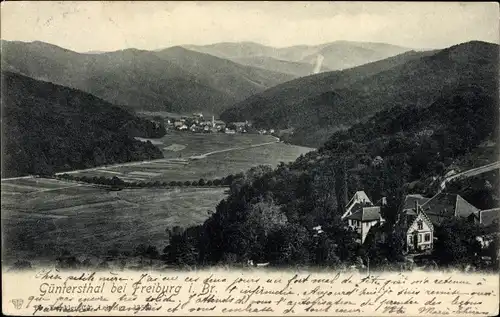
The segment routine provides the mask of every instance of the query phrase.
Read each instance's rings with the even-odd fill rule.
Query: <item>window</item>
[[[430,237],[431,237],[430,233],[426,233],[424,237],[424,241],[426,242],[430,241]]]
[[[422,236],[420,233],[418,236],[418,243],[422,242]]]
[[[423,230],[423,222],[422,221],[418,221],[418,230]]]
[[[409,244],[412,244],[413,242],[413,236],[409,235],[411,236],[408,236],[409,240]]]

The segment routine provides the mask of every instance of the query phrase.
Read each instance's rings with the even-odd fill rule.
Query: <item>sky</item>
[[[152,50],[178,45],[195,44],[202,45],[220,42],[233,42],[250,41],[277,47],[320,44],[340,40],[383,42],[418,49],[429,49],[442,48],[471,40],[478,40],[499,43],[499,5],[493,2],[420,2],[213,2],[159,2],[153,1],[103,2],[35,2],[12,2],[6,1],[1,3],[1,36],[3,40],[42,41],[80,52],[95,51],[109,51],[131,48]]]

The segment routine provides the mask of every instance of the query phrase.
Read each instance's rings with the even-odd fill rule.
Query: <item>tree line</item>
[[[242,176],[238,174],[236,175],[231,174],[226,177],[219,178],[211,180],[205,180],[203,177],[198,180],[174,181],[167,181],[131,182],[123,180],[117,176],[110,177],[98,176],[82,176],[64,173],[57,176],[56,178],[73,181],[83,182],[88,183],[113,187],[116,188],[147,188],[170,187],[210,187],[229,186],[233,181]]]

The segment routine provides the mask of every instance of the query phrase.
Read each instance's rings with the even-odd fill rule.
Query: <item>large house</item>
[[[442,224],[445,220],[455,218],[466,218],[477,223],[481,222],[482,212],[457,194],[447,193],[440,193],[430,198],[426,198],[421,195],[415,194],[406,196],[397,221],[396,228],[403,231],[406,237],[406,250],[411,253],[420,252],[432,249],[434,237],[434,227]],[[491,218],[495,217],[495,211],[483,211],[483,222],[489,223]]]
[[[346,212],[342,215],[342,219],[344,219],[352,213],[353,208],[357,205],[362,204],[373,205],[373,204],[364,191],[357,191],[353,196],[346,206]]]
[[[359,241],[363,244],[371,228],[376,225],[385,222],[381,215],[380,206],[374,206],[373,204],[364,191],[357,191],[346,206],[346,212],[342,215],[341,219],[347,221],[348,226],[356,231],[360,236]]]
[[[422,206],[419,204],[419,200],[413,200],[414,204],[413,208],[406,208],[398,221],[397,229],[403,231],[405,235],[406,252],[412,253],[432,250],[434,237],[434,226],[431,220],[423,210]]]
[[[422,209],[431,220],[434,225],[440,225],[443,221],[454,217],[459,218],[467,218],[475,222],[479,222],[480,210],[469,203],[458,194],[446,193],[439,193],[430,199],[422,205]]]

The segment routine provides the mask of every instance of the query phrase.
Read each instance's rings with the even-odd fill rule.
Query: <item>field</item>
[[[215,134],[201,134],[181,133],[176,135],[169,135],[161,139],[151,140],[158,146],[168,148],[164,153],[166,158],[158,160],[139,163],[129,163],[106,167],[79,171],[71,174],[82,176],[97,177],[102,176],[111,177],[116,176],[126,181],[179,181],[220,178],[228,175],[246,171],[250,168],[261,164],[275,166],[282,161],[287,162],[292,161],[302,154],[309,152],[310,148],[295,146],[277,142],[275,137],[264,135],[241,134],[237,135]],[[168,149],[181,149],[174,151]]]
[[[57,257],[63,249],[75,255],[90,255],[100,257],[113,248],[122,251],[131,251],[138,245],[142,243],[154,245],[161,251],[167,242],[166,229],[177,225],[184,227],[202,223],[208,216],[208,210],[214,210],[218,202],[224,198],[224,189],[201,189],[193,188],[171,189],[126,189],[118,192],[101,189],[85,185],[60,183],[59,189],[54,186],[50,191],[41,188],[47,184],[54,185],[56,181],[45,179],[23,179],[23,189],[28,189],[30,181],[33,188],[40,186],[40,190],[18,193],[11,191],[4,192],[4,188],[12,187],[2,182],[2,216],[3,252],[4,260],[9,258],[24,259]]]
[[[3,259],[54,260],[64,249],[75,255],[89,255],[101,257],[111,250],[131,251],[141,243],[155,245],[160,252],[166,246],[168,237],[164,230],[177,225],[184,227],[202,223],[215,208],[218,202],[225,197],[224,188],[128,189],[120,191],[110,191],[84,184],[39,178],[2,179],[2,206]],[[173,148],[178,151],[165,150],[167,159],[145,162],[137,162],[73,172],[77,175],[117,177],[130,181],[156,181],[213,179],[248,170],[252,166],[263,164],[275,166],[282,161],[287,162],[312,149],[278,143],[274,137],[259,135],[209,135],[184,133],[183,135],[169,135],[156,141],[161,146]]]

